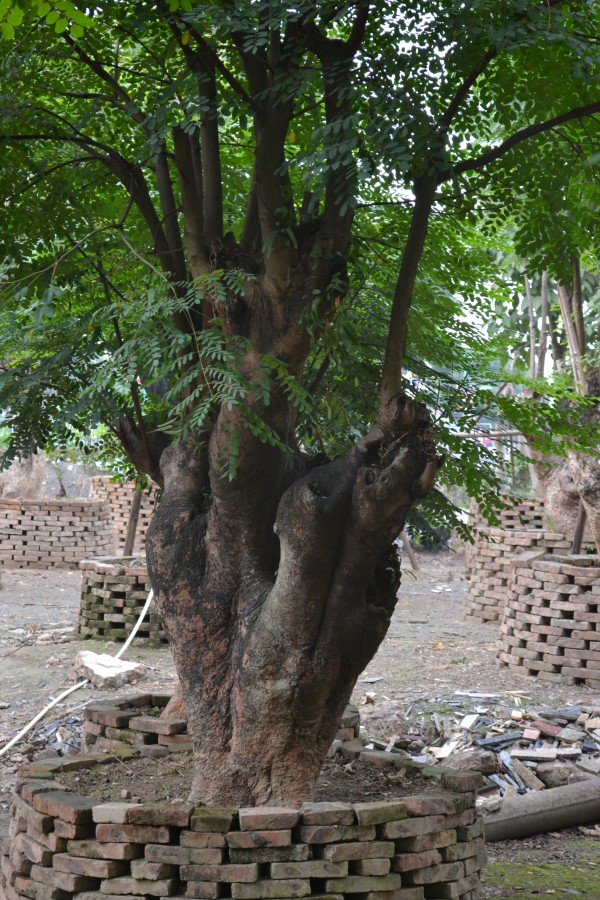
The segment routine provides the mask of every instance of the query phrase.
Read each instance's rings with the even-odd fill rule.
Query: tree
[[[22,232],[35,218],[31,197],[56,202],[53,179],[80,187],[60,204],[60,240],[72,245],[70,278],[96,306],[68,320],[79,328],[76,366],[62,350],[61,389],[50,396],[42,375],[55,364],[44,334],[61,326],[54,318],[55,280],[41,287],[27,313],[39,315],[39,362],[28,352],[6,355],[6,378],[28,434],[38,428],[30,401],[35,394],[50,420],[54,403],[66,420],[65,396],[92,391],[100,407],[124,412],[110,426],[133,464],[164,489],[148,538],[148,567],[182,687],[196,752],[192,796],[205,803],[294,803],[308,798],[354,682],[386,633],[400,580],[394,542],[414,502],[431,491],[440,462],[427,410],[410,392],[406,358],[409,313],[416,288],[428,302],[421,316],[434,316],[440,299],[418,277],[428,233],[477,218],[476,196],[493,176],[495,165],[530,140],[541,150],[552,130],[600,110],[590,72],[596,66],[598,10],[587,3],[489,0],[392,3],[257,0],[181,3],[98,4],[90,23],[72,3],[34,3],[22,22],[6,20],[8,37],[19,26],[3,64],[2,139],[19,193],[10,234],[16,268],[22,272],[32,232]],[[373,263],[372,240],[362,249],[360,234],[379,220],[388,224],[398,258],[381,357],[375,345],[360,357],[374,377],[364,388],[365,427],[333,460],[314,455],[299,443],[298,428],[314,409],[338,346],[330,335],[356,313],[357,273]],[[19,303],[11,312],[13,335],[24,312]],[[115,360],[128,375],[124,388],[112,367]],[[122,241],[129,250],[124,263],[116,248]],[[546,90],[549,71],[557,91]],[[48,243],[29,252],[50,253]]]

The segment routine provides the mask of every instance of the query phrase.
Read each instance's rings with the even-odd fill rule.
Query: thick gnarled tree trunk
[[[192,798],[206,804],[295,804],[311,797],[320,768],[357,678],[384,638],[396,600],[400,572],[392,544],[402,527],[411,504],[431,488],[438,464],[424,408],[402,397],[389,406],[386,428],[377,427],[344,457],[309,470],[301,460],[243,434],[238,476],[231,482],[221,478],[218,463],[233,414],[222,411],[207,448],[195,450],[191,442],[172,447],[163,454],[164,493],[147,538],[149,568],[163,622],[169,636],[187,708],[188,726],[195,745]],[[212,503],[206,504],[207,489],[212,492]]]

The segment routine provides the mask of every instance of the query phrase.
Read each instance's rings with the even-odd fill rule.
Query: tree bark
[[[295,804],[311,798],[319,771],[359,674],[376,651],[389,626],[399,583],[399,566],[393,542],[400,533],[412,502],[429,491],[440,462],[435,455],[428,416],[422,406],[403,398],[396,401],[395,434],[374,431],[343,457],[312,469],[252,437],[243,437],[241,472],[232,484],[224,484],[216,464],[223,423],[217,423],[208,447],[197,449],[191,442],[170,447],[160,461],[165,489],[147,536],[148,565],[160,613],[171,644],[187,707],[188,727],[194,742],[193,800],[207,804]],[[210,486],[213,501],[205,500]]]

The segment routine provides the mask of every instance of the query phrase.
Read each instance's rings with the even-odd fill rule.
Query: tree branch
[[[180,230],[177,215],[177,207],[174,195],[166,150],[164,143],[156,155],[155,170],[159,199],[161,207],[166,237],[172,261],[172,269],[177,282],[182,283],[187,280],[187,271]]]
[[[409,313],[418,269],[424,246],[430,216],[437,186],[436,176],[428,176],[415,183],[415,204],[395,290],[390,320],[390,324],[382,374],[379,414],[386,418],[386,409],[391,400],[402,391],[402,368],[406,345]]]
[[[528,126],[516,132],[496,147],[491,148],[479,156],[471,159],[461,161],[446,172],[440,173],[440,181],[446,181],[465,172],[478,170],[501,157],[511,149],[530,138],[548,131],[564,123],[589,116],[600,112],[600,100],[596,102],[575,108],[543,122]]]
[[[209,273],[210,267],[205,245],[202,185],[202,165],[197,131],[186,133],[177,126],[173,131],[173,140],[175,161],[178,172],[184,224],[184,236],[192,278],[195,279],[201,275]]]
[[[441,128],[447,130],[451,124],[462,103],[466,98],[477,80],[497,54],[496,49],[490,49],[485,55],[479,65],[468,74],[456,92],[442,116],[439,118],[438,123]]]
[[[349,55],[353,57],[357,52],[363,40],[369,15],[370,7],[370,0],[359,0],[357,5],[356,14],[349,37],[345,44],[346,49]]]
[[[194,39],[198,45],[198,49],[205,61],[221,74],[225,80],[234,91],[254,113],[258,111],[254,101],[235,76],[225,65],[219,56],[210,46],[199,32],[192,26],[186,26],[189,33]],[[185,50],[185,45],[181,44],[181,32],[175,32],[179,39],[180,46]]]

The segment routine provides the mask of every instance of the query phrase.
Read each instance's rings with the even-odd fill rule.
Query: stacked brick
[[[150,582],[144,560],[102,557],[98,559],[80,561],[80,567],[83,573],[80,608],[77,625],[77,633],[81,639],[101,639],[119,641],[127,638],[143,607],[150,589]],[[136,636],[137,644],[160,647],[168,642],[156,606],[152,604]]]
[[[52,568],[76,568],[85,557],[114,553],[112,529],[108,507],[103,502],[84,500],[18,500],[0,500],[0,563],[7,568]]]
[[[549,553],[569,551],[572,543],[563,535],[541,529],[526,531],[507,530],[494,527],[487,527],[479,530],[475,544],[467,546],[467,572],[468,586],[465,598],[465,618],[481,621],[496,621],[501,618],[509,587],[511,576],[511,566],[514,558],[524,554],[529,558],[532,553],[542,556]]]
[[[135,488],[133,483],[120,484],[111,482],[109,476],[95,476],[91,479],[90,488],[90,497],[108,504],[111,514],[115,546],[118,552],[123,550],[125,542]],[[144,493],[142,497],[133,553],[143,553],[145,546],[145,536],[150,522],[156,499],[154,489],[150,494]]]
[[[433,900],[439,898],[477,900],[480,896],[480,871],[485,861],[483,826],[474,805],[480,774],[445,773],[450,782],[434,793],[379,802],[357,803],[308,803],[299,808],[198,808],[182,801],[148,805],[132,803],[103,803],[69,792],[56,780],[61,770],[75,766],[107,765],[106,757],[84,758],[34,764],[21,771],[12,807],[11,838],[3,845],[2,878],[5,900],[72,900],[179,898],[265,900],[288,898],[383,900]],[[460,780],[461,793],[452,789],[452,777]]]
[[[597,557],[583,555],[567,557],[520,559],[513,560],[511,584],[500,630],[498,661],[512,670],[544,681],[571,684],[584,684],[596,690],[600,689],[600,562]]]
[[[545,529],[545,514],[543,501],[537,497],[532,499],[523,499],[507,508],[503,509],[497,514],[499,521],[499,527],[505,530],[514,530],[519,531],[541,529]],[[489,525],[482,512],[477,506],[473,506],[469,514],[470,524],[477,528],[485,527]]]
[[[466,545],[465,554],[466,577],[468,584],[465,600],[465,618],[481,621],[498,621],[501,617],[510,578],[510,564],[514,556],[536,550],[541,554],[545,552],[563,552],[571,547],[564,535],[551,532],[545,525],[543,501],[537,499],[524,500],[498,513],[500,525],[491,527],[478,507],[474,506],[470,512],[470,523],[477,531],[475,543]]]
[[[84,725],[83,744],[85,749],[95,752],[118,751],[127,745],[137,751],[147,751],[150,744],[163,748],[163,752],[183,752],[192,750],[192,743],[187,731],[187,720],[160,719],[160,714],[171,698],[170,695],[143,694],[111,701],[96,701],[87,705],[84,711]],[[335,741],[348,741],[358,738],[360,730],[360,714],[352,704],[348,704],[341,721]]]

